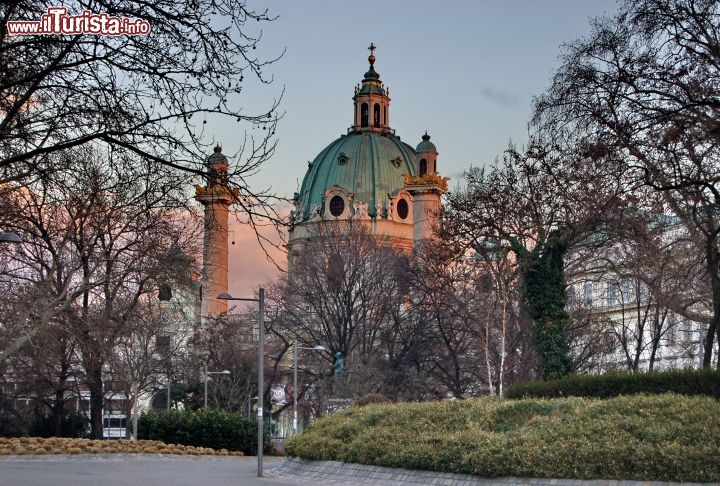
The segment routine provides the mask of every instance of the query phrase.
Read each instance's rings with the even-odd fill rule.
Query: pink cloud
[[[281,273],[278,267],[286,269],[287,258],[282,245],[283,240],[274,227],[270,225],[258,228],[261,234],[271,242],[263,242],[264,250],[259,242],[254,230],[250,225],[239,221],[231,215],[230,219],[229,250],[229,274],[228,281],[230,294],[234,296],[252,296],[259,287],[278,277]]]

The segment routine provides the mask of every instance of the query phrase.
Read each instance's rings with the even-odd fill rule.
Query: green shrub
[[[21,437],[27,435],[27,424],[15,416],[7,414],[0,413],[0,437]]]
[[[63,416],[59,424],[56,423],[56,418],[52,416],[36,415],[31,419],[28,432],[30,436],[37,437],[54,437],[81,438],[87,437],[90,425],[87,417],[83,414],[75,412],[71,412]]]
[[[241,451],[247,455],[257,455],[257,425],[255,419],[250,418],[224,411],[175,411],[166,412],[150,412],[142,414],[138,421],[138,439],[158,440],[166,443],[200,447],[206,447],[218,450],[223,449],[230,451]],[[270,443],[266,433],[266,445]]]
[[[716,425],[720,412],[720,401],[709,397],[691,397],[672,394],[635,395],[602,400],[581,398],[512,400],[492,398],[419,404],[381,404],[349,409],[318,420],[302,433],[285,441],[286,454],[314,460],[333,460],[382,466],[474,474],[485,477],[505,476],[573,479],[720,482],[720,463],[714,459],[720,449],[720,428]]]
[[[505,396],[512,399],[534,397],[543,398],[566,397],[571,396],[605,398],[639,393],[650,394],[668,393],[669,392],[686,395],[702,395],[720,398],[720,370],[705,369],[699,370],[686,369],[659,372],[633,373],[611,372],[600,375],[570,375],[560,379],[547,381],[534,381],[515,384],[508,389]]]

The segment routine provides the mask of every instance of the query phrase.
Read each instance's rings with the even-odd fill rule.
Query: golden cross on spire
[[[375,60],[374,51],[377,47],[371,41],[370,47],[369,45],[368,49],[371,53],[368,59],[371,69],[372,67],[373,69]]]

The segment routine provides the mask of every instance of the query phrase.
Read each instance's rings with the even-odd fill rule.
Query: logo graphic
[[[68,15],[66,7],[50,7],[41,17],[41,21],[7,21],[7,31],[9,35],[62,35],[91,34],[111,36],[132,35],[145,35],[149,33],[151,28],[149,22],[136,18],[123,18],[111,16],[106,13],[96,14],[84,9],[81,15]]]

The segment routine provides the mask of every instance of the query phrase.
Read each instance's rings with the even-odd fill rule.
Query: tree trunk
[[[51,409],[53,420],[53,436],[64,437],[67,432],[65,429],[65,398],[64,400],[65,384],[62,380],[55,391],[55,398],[54,403]]]
[[[657,346],[653,345],[650,356],[648,366],[648,371],[651,372],[654,370],[654,365],[656,360]]]
[[[485,332],[484,341],[485,363],[487,375],[487,379],[488,387],[490,390],[490,395],[496,395],[494,384],[493,375],[493,368],[490,357],[491,352],[490,347],[490,323],[491,317],[489,313],[485,317]]]
[[[102,364],[95,362],[87,371],[88,375],[88,385],[90,393],[90,410],[91,432],[90,438],[95,439],[103,439],[103,404],[104,400],[102,374]]]
[[[506,344],[507,322],[507,309],[508,297],[506,291],[506,287],[503,285],[501,289],[502,301],[502,312],[501,323],[502,321],[501,330],[500,363],[498,375],[498,387],[497,394],[502,397],[504,392],[503,390],[504,372],[506,353]]]
[[[707,269],[711,280],[711,284],[713,311],[712,317],[709,324],[704,345],[703,364],[703,368],[708,368],[711,366],[713,351],[713,346],[716,332],[718,328],[718,322],[720,319],[720,276],[718,273],[720,261],[720,256],[715,246],[715,241],[712,240],[707,242],[706,251]],[[718,360],[718,366],[720,366],[720,360]]]
[[[136,441],[138,434],[138,393],[139,393],[137,384],[133,387],[132,410],[132,439]]]

